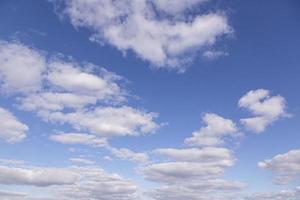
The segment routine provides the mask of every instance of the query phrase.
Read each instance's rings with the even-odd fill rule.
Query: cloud
[[[0,122],[1,120],[0,127],[0,139],[1,139],[9,143],[14,143],[22,141],[26,136],[27,131],[29,130],[28,126],[19,121],[14,115],[7,110],[3,108],[0,107]]]
[[[13,97],[16,99],[18,108],[27,111],[32,111],[48,122],[53,122],[61,124],[69,124],[78,130],[83,130],[103,137],[124,136],[135,136],[154,132],[161,126],[154,121],[158,114],[127,106],[127,101],[128,93],[119,85],[123,78],[105,69],[90,63],[79,63],[70,59],[66,59],[62,56],[51,56],[47,57],[39,50],[31,48],[21,43],[9,42],[0,42],[0,62],[3,62],[0,68],[0,77],[3,78],[1,83],[3,92],[7,93],[13,91],[17,93]],[[20,78],[16,78],[18,73],[27,75]],[[21,67],[14,67],[16,61]],[[30,57],[30,62],[25,59]],[[20,90],[15,89],[14,87],[21,88]],[[27,79],[23,82],[23,77]]]
[[[40,187],[44,187],[54,185],[59,185],[72,184],[76,182],[79,178],[79,176],[74,173],[69,171],[65,169],[53,168],[35,168],[29,169],[21,168],[17,168],[2,166],[0,166],[0,170],[1,174],[0,179],[0,184],[7,185],[31,185]]]
[[[0,198],[3,200],[23,200],[26,195],[25,193],[20,193],[16,192],[6,191],[0,190]]]
[[[154,122],[154,118],[158,115],[155,113],[149,113],[126,106],[121,107],[98,107],[93,110],[82,110],[75,112],[68,113],[58,112],[46,113],[42,116],[45,120],[62,123],[68,123],[72,125],[75,129],[80,130],[87,130],[92,133],[102,137],[123,136],[136,136],[153,132],[160,126]]]
[[[157,9],[158,9],[168,14],[172,15],[176,15],[181,14],[186,11],[189,10],[198,5],[210,1],[208,0],[153,0],[153,2]]]
[[[103,68],[100,68],[100,74],[96,75],[88,71],[89,68],[94,68],[98,67],[91,64],[81,66],[77,63],[74,62],[70,63],[57,60],[49,63],[49,68],[46,79],[53,85],[64,91],[95,97],[99,100],[123,100],[121,88],[117,85],[116,81],[122,79],[120,76],[118,76],[111,72],[109,72]]]
[[[40,191],[48,192],[48,198],[38,198],[28,194],[19,200],[59,199],[69,200],[78,199],[83,200],[87,199],[102,200],[132,200],[136,199],[138,188],[133,182],[127,180],[116,174],[112,174],[108,173],[99,167],[76,167],[54,168],[28,167],[19,168],[0,166],[0,183],[3,185],[25,185],[29,186],[42,187]],[[10,195],[6,192],[0,192],[0,195]],[[50,190],[41,190],[46,188]]]
[[[196,183],[189,184],[189,183],[179,186],[174,186],[170,185],[155,189],[148,191],[147,194],[153,198],[157,200],[166,200],[164,199],[173,200],[180,200],[184,199],[195,200],[203,200],[216,199],[229,200],[238,199],[236,193],[244,189],[246,184],[240,182],[232,181],[228,181],[220,179],[216,179],[214,180],[210,180],[200,181]]]
[[[188,181],[189,183],[194,182],[201,180],[209,180],[214,179],[222,175],[224,171],[224,169],[233,165],[235,161],[235,159],[230,150],[223,148],[218,148],[208,147],[201,149],[158,149],[154,151],[157,155],[158,154],[169,157],[172,161],[151,164],[141,169],[142,173],[144,174],[147,179],[158,182],[162,182],[175,184],[182,183]]]
[[[270,170],[275,174],[275,178],[274,182],[278,184],[287,184],[296,178],[300,176],[300,149],[296,149],[288,152],[284,154],[281,154],[277,155],[271,159],[268,159],[264,161],[258,163],[258,166],[261,168]]]
[[[213,113],[206,113],[203,118],[203,121],[206,126],[201,128],[199,131],[194,132],[192,137],[185,139],[185,143],[192,146],[215,146],[223,144],[224,142],[223,138],[227,136],[229,136],[233,137],[238,136],[238,128],[237,128],[235,123],[229,119],[226,119]]]
[[[116,157],[120,159],[125,160],[131,161],[139,163],[145,163],[149,162],[149,157],[147,153],[145,153],[135,152],[129,149],[125,148],[117,148],[109,146],[107,147],[111,154]]]
[[[58,134],[52,135],[49,137],[50,140],[62,143],[63,144],[69,144],[74,145],[78,144],[83,145],[89,145],[99,147],[103,147],[107,145],[107,142],[105,138],[100,138],[94,135],[87,134],[81,133],[62,133]]]
[[[218,51],[208,50],[203,53],[203,57],[208,59],[209,60],[213,60],[218,58],[222,56],[228,56],[228,53],[222,51]]]
[[[70,158],[69,161],[80,164],[87,165],[91,165],[95,164],[95,162],[91,160],[82,158]]]
[[[143,169],[142,171],[144,174],[146,179],[157,182],[173,183],[176,182],[187,181],[201,179],[209,179],[217,177],[221,175],[224,171],[223,166],[205,164],[201,163],[187,162],[165,162],[167,163],[163,163],[153,164]]]
[[[239,100],[238,104],[240,108],[243,108],[248,110],[255,116],[251,118],[245,118],[240,120],[242,124],[246,126],[248,129],[253,131],[257,133],[263,132],[267,126],[271,124],[275,121],[282,117],[287,116],[286,109],[286,103],[285,99],[281,96],[271,96],[270,91],[263,89],[259,89],[257,90],[251,90]]]
[[[298,200],[300,197],[300,193],[296,190],[282,190],[278,192],[261,193],[257,193],[250,195],[249,196],[244,199],[246,200],[288,200]]]
[[[214,45],[218,38],[228,35],[232,32],[225,15],[220,12],[204,14],[186,15],[183,13],[189,9],[193,10],[197,4],[204,2],[203,0],[167,1],[156,1],[136,0],[132,1],[124,0],[120,1],[106,0],[84,1],[73,0],[69,1],[54,1],[58,7],[63,7],[63,9],[59,14],[68,16],[73,27],[84,27],[90,29],[92,33],[91,40],[101,43],[107,43],[124,52],[131,50],[140,58],[148,61],[157,67],[163,67],[169,69],[175,69],[179,71],[184,71],[186,67],[186,63],[192,60],[197,51]],[[170,17],[164,15],[174,15]],[[180,15],[180,18],[175,17]]]
[[[42,75],[45,69],[46,65],[44,55],[37,51],[27,46],[18,43],[2,41],[0,39],[0,86],[1,90],[5,93],[14,93],[19,92],[23,93],[34,92],[40,90],[41,85],[42,81]]]
[[[123,160],[126,160],[140,163],[144,163],[148,162],[149,156],[145,153],[143,153],[135,152],[129,149],[125,148],[117,148],[113,147],[107,142],[106,138],[100,138],[94,135],[81,133],[62,133],[58,134],[52,135],[49,138],[50,140],[65,144],[76,145],[87,145],[96,147],[100,147],[104,148],[110,152],[113,156]],[[76,159],[76,160],[73,157],[71,161],[76,161],[84,163],[89,164],[86,162],[82,159]]]
[[[229,166],[233,164],[235,160],[233,156],[233,152],[228,149],[224,148],[208,147],[207,147],[200,149],[196,148],[180,149],[169,148],[165,149],[155,149],[154,153],[165,156],[177,161],[190,162],[200,162],[216,164],[217,163],[221,163],[225,164]]]

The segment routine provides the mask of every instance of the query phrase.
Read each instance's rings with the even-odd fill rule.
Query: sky
[[[63,0],[35,1],[0,0],[0,199],[7,200],[188,200],[300,200],[300,95],[299,91],[300,79],[300,2],[296,0],[279,1],[195,0]]]

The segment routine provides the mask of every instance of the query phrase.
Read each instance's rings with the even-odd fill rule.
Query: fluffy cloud
[[[59,133],[61,134],[51,135],[49,138],[50,140],[58,142],[65,144],[70,144],[74,145],[78,144],[85,145],[89,145],[98,147],[102,147],[107,145],[107,142],[105,138],[100,138],[96,136],[82,133]]]
[[[145,177],[149,180],[157,182],[163,182],[170,183],[195,180],[200,179],[208,179],[215,178],[221,175],[224,171],[224,166],[204,164],[205,163],[183,162],[168,162],[164,163],[153,164],[144,168],[142,172],[144,173]]]
[[[258,163],[258,166],[262,168],[271,170],[276,176],[274,182],[278,184],[286,184],[288,183],[300,175],[300,149],[295,149],[297,150],[292,150],[284,154],[280,154],[271,159],[266,160],[262,162]]]
[[[119,86],[119,81],[124,78],[90,63],[81,64],[74,61],[65,61],[61,58],[55,57],[46,58],[41,51],[30,48],[23,44],[11,42],[0,42],[0,78],[2,78],[1,85],[3,92],[9,92],[12,90],[19,92],[16,98],[18,107],[23,110],[36,112],[38,116],[49,122],[66,123],[71,124],[75,129],[87,131],[105,137],[135,135],[139,135],[154,132],[159,126],[154,120],[158,114],[150,113],[127,106],[126,107],[127,98],[126,100],[127,92]],[[15,74],[26,74],[20,78]],[[2,131],[1,135],[9,135]],[[11,134],[23,132],[13,132],[11,129]],[[18,139],[8,139],[13,142]],[[18,64],[21,67],[14,67]]]
[[[108,150],[110,151],[112,155],[120,159],[125,160],[131,161],[139,163],[147,163],[149,160],[149,158],[147,154],[145,153],[135,152],[129,149],[125,148],[116,148],[109,146],[108,145]]]
[[[249,130],[251,130],[257,133],[263,132],[266,128],[269,125],[280,118],[286,116],[286,103],[285,99],[281,96],[271,96],[270,91],[263,89],[256,90],[251,90],[239,100],[238,104],[240,108],[244,108],[250,111],[256,117],[241,119],[241,123],[246,126]]]
[[[29,194],[25,197],[20,199],[28,200],[39,199],[58,199],[71,200],[75,198],[82,200],[90,199],[97,200],[129,200],[136,199],[138,187],[132,182],[123,178],[116,174],[111,174],[98,167],[77,167],[55,168],[44,168],[30,167],[17,168],[0,166],[1,175],[0,178],[0,183],[3,185],[27,185],[41,187],[51,186],[51,195],[47,198],[41,198],[31,197]],[[7,196],[12,197],[13,194],[6,192],[0,192],[0,196]]]
[[[188,181],[189,183],[194,182],[201,180],[214,179],[222,175],[225,168],[233,165],[235,160],[230,150],[224,148],[220,148],[206,147],[208,148],[198,149],[195,148],[191,149],[158,149],[154,151],[157,155],[158,154],[169,157],[172,160],[168,162],[157,163],[149,165],[143,168],[142,171],[146,178],[153,181],[171,183],[176,184]]]
[[[191,60],[191,56],[186,56],[195,54],[197,51],[215,44],[218,38],[231,33],[231,28],[228,24],[226,15],[219,13],[199,14],[186,16],[184,12],[195,7],[199,3],[204,2],[204,0],[165,1],[129,0],[116,1],[110,0],[104,0],[82,1],[78,0],[64,1],[60,0],[54,2],[64,2],[62,13],[67,16],[75,27],[85,27],[91,30],[93,34],[91,37],[91,41],[105,42],[110,44],[122,51],[132,50],[141,58],[150,62],[158,67],[165,67],[169,69],[176,69],[183,72],[185,68],[183,64]],[[172,18],[164,15],[174,15]],[[182,17],[173,17],[178,15]]]
[[[46,65],[44,56],[39,52],[31,48],[18,43],[11,43],[3,41],[0,41],[0,86],[2,91],[6,93],[10,93],[19,92],[25,93],[37,91],[40,89],[42,81],[42,74],[45,69]]]
[[[19,121],[14,115],[7,110],[3,108],[0,107],[0,139],[1,139],[9,143],[14,143],[22,141],[26,136],[26,132],[29,130],[28,126]]]
[[[186,162],[202,162],[209,163],[213,164],[222,163],[229,166],[233,165],[234,159],[232,151],[228,149],[224,148],[207,147],[200,149],[196,148],[182,149],[175,149],[171,148],[163,149],[158,149],[154,151],[157,154],[169,157],[174,160]]]
[[[132,200],[136,199],[138,187],[132,182],[123,178],[116,174],[110,174],[106,172],[100,168],[75,168],[72,170],[79,174],[83,177],[80,181],[73,185],[58,188],[56,192],[57,197],[63,197],[67,200],[78,199],[83,200],[87,199],[100,200]]]
[[[52,168],[35,168],[31,169],[19,168],[15,168],[3,166],[0,166],[0,170],[1,174],[0,179],[0,184],[7,185],[30,185],[43,187],[48,186],[55,185],[59,185],[72,184],[76,182],[79,178],[79,177],[76,173],[70,172],[70,171],[66,169]]]
[[[222,117],[212,113],[208,113],[203,116],[203,121],[206,126],[201,128],[199,131],[194,132],[192,137],[185,139],[185,143],[189,145],[196,146],[214,146],[219,145],[224,143],[223,138],[227,136],[232,136],[234,137],[238,135],[238,128],[237,128],[235,123],[229,119],[226,119]]]
[[[127,136],[125,135],[134,136],[153,132],[160,126],[154,122],[154,118],[158,115],[154,113],[149,113],[126,106],[121,107],[98,107],[93,110],[72,112],[72,113],[55,112],[51,113],[45,113],[43,118],[50,121],[64,123],[68,123],[72,125],[75,129],[82,130],[87,130],[95,134],[103,137],[122,136]]]

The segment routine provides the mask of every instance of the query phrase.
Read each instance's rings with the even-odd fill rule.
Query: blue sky
[[[54,199],[111,200],[181,200],[185,199],[198,200],[214,199],[219,200],[267,200],[271,199],[298,200],[300,196],[300,139],[298,131],[300,127],[299,64],[300,4],[297,0],[264,2],[260,1],[182,0],[157,0],[125,1],[100,0],[88,1],[71,0],[35,1],[4,1],[0,2],[0,144],[0,198],[6,200],[50,200]]]

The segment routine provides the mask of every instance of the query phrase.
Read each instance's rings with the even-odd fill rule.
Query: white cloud
[[[213,113],[208,113],[203,116],[203,121],[206,126],[201,128],[199,131],[194,132],[192,137],[185,139],[185,143],[192,146],[214,146],[223,144],[224,142],[223,138],[227,136],[235,137],[238,136],[238,129],[233,121],[229,119],[226,119]]]
[[[44,56],[39,52],[29,47],[19,43],[0,41],[0,87],[3,92],[8,93],[13,93],[18,92],[25,93],[38,91],[40,89],[42,81],[42,74],[45,69],[46,65]]]
[[[129,149],[125,148],[115,148],[110,146],[106,148],[110,151],[112,155],[123,160],[126,160],[141,163],[145,163],[149,162],[149,158],[147,154],[145,153],[135,152]]]
[[[281,96],[271,96],[270,91],[263,89],[256,90],[252,90],[250,91],[240,99],[238,104],[240,108],[244,108],[250,111],[255,117],[249,118],[241,119],[241,123],[246,126],[246,128],[253,131],[257,133],[263,132],[266,128],[270,124],[282,117],[287,116],[286,109],[286,103],[285,99]]]
[[[28,126],[19,121],[14,115],[7,110],[3,108],[0,107],[0,139],[1,139],[9,143],[14,143],[22,141],[26,136],[26,132],[29,130]]]
[[[65,144],[70,144],[74,145],[78,144],[85,145],[89,145],[99,147],[103,147],[107,145],[107,142],[105,138],[100,138],[94,135],[87,134],[81,133],[59,133],[61,134],[51,135],[49,138],[50,140],[58,142]]]
[[[88,199],[99,200],[132,200],[136,199],[138,191],[138,187],[132,182],[123,178],[116,174],[112,174],[108,173],[99,167],[76,167],[54,168],[28,167],[16,168],[12,167],[0,166],[0,184],[5,185],[12,185],[35,186],[40,188],[40,192],[48,193],[47,198],[40,198],[32,196],[37,194],[28,194],[25,196],[22,194],[24,198],[20,198],[20,200],[39,200],[43,199],[47,200],[58,199],[71,200],[75,199],[84,200]],[[0,190],[0,195],[12,197],[20,194],[16,193],[1,192]],[[10,197],[9,200],[13,200]]]
[[[228,24],[226,15],[220,13],[198,14],[191,18],[191,15],[187,16],[183,14],[187,9],[191,9],[204,0],[198,0],[172,1],[172,6],[168,5],[170,1],[153,1],[153,3],[145,0],[135,0],[131,1],[125,0],[120,1],[104,0],[83,1],[77,0],[65,1],[65,6],[62,13],[68,16],[72,24],[76,27],[85,27],[90,29],[93,34],[91,38],[92,41],[97,41],[101,43],[106,42],[114,46],[118,49],[124,52],[128,50],[132,50],[141,58],[150,62],[158,67],[165,67],[169,69],[176,69],[179,71],[184,71],[186,62],[191,60],[193,55],[199,50],[215,44],[218,38],[231,33],[231,28]],[[172,19],[163,16],[166,14],[177,15],[182,14],[180,18],[173,17]]]
[[[89,165],[95,164],[95,162],[91,160],[82,158],[80,158],[74,157],[76,158],[70,158],[69,161],[80,164]]]
[[[168,149],[155,149],[154,153],[165,156],[169,157],[174,160],[178,161],[191,162],[201,162],[206,163],[217,164],[217,163],[221,164],[221,163],[229,166],[233,165],[233,164],[235,160],[233,154],[233,152],[228,149],[224,148],[208,147],[207,147],[200,149],[196,148],[180,149],[166,148]]]
[[[13,91],[22,93],[16,96],[18,108],[28,111],[32,111],[36,112],[38,116],[49,122],[68,123],[78,130],[82,130],[102,136],[106,137],[119,136],[135,136],[154,132],[160,126],[153,120],[157,117],[157,113],[152,113],[126,106],[127,100],[127,92],[119,86],[119,81],[123,80],[123,78],[102,68],[89,63],[84,64],[73,61],[65,61],[60,57],[53,57],[49,59],[39,51],[28,47],[28,46],[11,42],[0,42],[0,62],[4,63],[0,68],[0,76],[3,76],[2,89],[5,92],[9,92],[16,87],[22,89]],[[14,67],[15,59],[19,64],[23,63],[22,67]],[[22,78],[18,78],[17,74],[26,74]],[[14,80],[19,85],[12,85]],[[25,59],[30,57],[30,62]],[[25,82],[21,80],[25,77]],[[29,74],[30,78],[26,76]]]
[[[7,185],[30,185],[42,187],[54,185],[59,185],[72,184],[76,182],[79,178],[79,176],[75,173],[69,171],[65,169],[53,168],[35,168],[29,169],[21,168],[17,168],[2,166],[0,166],[0,184]]]
[[[75,129],[82,130],[87,130],[95,134],[103,137],[122,136],[136,136],[153,132],[160,126],[154,122],[154,118],[158,115],[154,113],[149,113],[126,106],[121,107],[97,107],[96,109],[87,111],[79,111],[71,113],[56,112],[50,113],[44,113],[43,119],[55,122],[66,123],[71,124]]]
[[[290,182],[295,179],[295,178],[300,176],[300,149],[296,149],[288,152],[284,154],[281,154],[277,155],[271,159],[268,159],[264,161],[257,163],[260,168],[268,169],[272,171],[275,175],[275,179],[274,182],[278,184],[286,184]]]
[[[81,95],[70,93],[45,92],[43,93],[38,93],[27,96],[19,99],[20,107],[21,108],[25,110],[31,111],[34,110],[46,110],[53,111],[62,110],[66,108],[73,108],[78,109],[82,108],[87,105],[92,104],[96,104],[97,100],[97,98],[92,96]]]
[[[223,174],[225,165],[212,165],[204,163],[190,162],[167,162],[165,163],[159,163],[150,165],[142,169],[142,171],[146,179],[157,182],[174,183],[179,183],[183,181],[187,181],[203,179],[212,179],[217,177]]]
[[[97,67],[90,64],[88,65],[81,66],[77,63],[64,62],[60,61],[54,61],[49,63],[49,69],[47,75],[47,80],[52,84],[60,89],[78,94],[95,97],[99,100],[122,100],[122,92],[120,87],[116,83],[116,81],[122,78],[102,68],[100,74],[96,75],[88,71],[89,68],[93,68]]]

